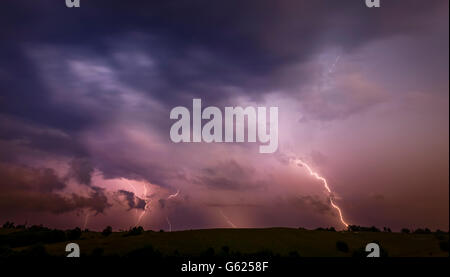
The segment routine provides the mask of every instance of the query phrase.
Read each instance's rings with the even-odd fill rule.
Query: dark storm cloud
[[[90,87],[89,97],[97,101],[95,110],[70,101],[57,103],[52,99],[47,80],[42,79],[41,65],[52,64],[59,60],[82,58],[90,60],[102,60],[113,70],[118,81],[145,92],[155,99],[169,106],[189,104],[193,96],[205,98],[211,105],[237,95],[259,96],[274,89],[280,90],[293,84],[278,76],[284,67],[307,61],[324,48],[336,46],[348,51],[376,39],[385,38],[400,34],[421,32],[427,28],[427,20],[417,20],[418,17],[426,19],[434,9],[448,5],[445,1],[411,1],[406,5],[400,1],[387,1],[381,10],[367,9],[362,0],[344,1],[188,1],[159,2],[149,1],[85,1],[81,9],[67,9],[63,4],[48,0],[36,2],[24,1],[9,1],[3,4],[0,14],[2,28],[0,35],[2,42],[0,49],[0,88],[2,92],[0,103],[2,113],[17,117],[30,123],[62,130],[73,139],[59,138],[55,141],[45,140],[48,136],[27,134],[27,138],[39,149],[71,151],[74,156],[85,156],[83,147],[75,138],[80,131],[103,124],[111,117],[119,100],[98,92],[98,87]],[[126,58],[124,63],[115,58],[118,51],[129,53],[142,53],[150,58],[152,71]],[[75,76],[67,75],[63,68],[56,68],[55,72],[50,72],[55,80],[61,79],[70,92],[77,81]],[[33,60],[28,52],[49,45],[52,53],[62,53]],[[302,72],[295,77],[296,83],[308,79],[310,73]],[[343,113],[339,107],[336,113],[320,110],[327,118]],[[366,107],[367,103],[355,105],[356,110]],[[8,127],[1,126],[0,132],[5,133]],[[168,125],[164,120],[156,120],[161,124]]]
[[[32,168],[27,166],[23,166],[0,163],[0,168],[1,184],[0,189],[9,190],[16,190],[14,189],[22,190],[31,189],[45,193],[61,190],[65,188],[66,184],[56,175],[54,170],[50,168]]]
[[[300,208],[301,209],[310,209],[320,214],[324,214],[332,212],[331,211],[331,206],[329,202],[330,201],[326,202],[322,199],[316,195],[311,196],[309,195],[305,195],[303,196],[299,196],[292,201],[294,201],[294,205]]]
[[[58,214],[83,209],[89,209],[98,213],[102,213],[110,206],[102,189],[94,187],[87,197],[74,193],[64,196],[57,192],[60,192],[67,187],[63,179],[57,176],[52,168],[32,168],[27,166],[23,166],[0,163],[0,203],[1,211],[6,213],[14,211],[39,212],[49,212]]]
[[[91,184],[91,180],[94,169],[91,162],[89,160],[85,159],[75,159],[70,162],[70,170],[68,176],[69,177],[73,177],[78,183],[83,184],[90,186]]]
[[[219,162],[213,166],[205,168],[201,171],[202,175],[198,176],[196,182],[201,185],[206,186],[211,189],[228,190],[239,190],[256,189],[261,188],[267,185],[266,181],[254,179],[254,176],[257,175],[255,169],[249,166],[243,165],[234,160],[227,160],[229,161]]]
[[[384,41],[398,36],[415,37],[426,34],[436,26],[436,10],[448,10],[448,1],[383,1],[382,9],[367,9],[363,0],[335,1],[316,0],[184,1],[137,1],[108,0],[82,1],[81,9],[66,9],[63,0],[45,0],[35,1],[16,0],[3,2],[0,12],[0,161],[11,163],[0,171],[0,211],[42,211],[60,213],[88,208],[102,214],[109,206],[105,192],[91,184],[93,168],[102,173],[104,179],[123,178],[145,181],[160,186],[171,187],[175,182],[200,184],[203,188],[235,192],[259,188],[272,184],[271,180],[260,180],[261,172],[237,159],[224,162],[211,161],[209,165],[197,165],[203,153],[194,151],[186,155],[159,137],[167,138],[169,125],[168,112],[175,105],[191,106],[193,97],[200,97],[206,105],[236,104],[236,96],[258,101],[273,91],[300,103],[307,114],[303,119],[329,120],[346,118],[385,101],[378,88],[359,79],[338,78],[337,89],[310,96],[302,86],[317,82],[317,70],[310,69],[308,62],[316,62],[316,56],[336,47],[343,55],[354,52],[376,41]],[[27,167],[20,165],[31,157],[36,160],[69,161],[69,177],[85,186],[91,193],[87,196],[58,193],[66,188],[66,179],[60,179],[52,169]],[[207,224],[208,220],[201,218],[201,208],[179,209],[181,225],[189,229],[196,224]],[[330,212],[330,204],[313,196],[303,196],[296,200],[298,206],[322,213]],[[145,201],[130,192],[122,191],[120,195],[131,209],[145,209]],[[445,47],[435,50],[427,45],[419,54],[433,51],[440,60]],[[319,166],[327,161],[312,153],[312,158]],[[277,157],[283,164],[288,164],[289,158],[280,153]],[[159,201],[161,209],[168,206],[167,201]],[[426,75],[436,76],[425,65]],[[378,58],[372,56],[361,61],[372,61]],[[270,207],[276,219],[279,212]],[[357,95],[360,91],[369,92],[365,96]],[[133,128],[133,133],[128,138],[126,132]],[[420,62],[410,65],[420,68]],[[399,77],[396,69],[392,76]],[[148,105],[147,100],[157,104]]]
[[[5,97],[8,101],[15,100],[7,112],[38,115],[38,119],[54,124],[71,123],[64,128],[76,128],[86,124],[87,117],[75,107],[51,106],[46,96],[45,87],[36,76],[35,68],[21,51],[26,47],[41,44],[60,46],[71,46],[89,50],[94,56],[110,58],[111,53],[119,44],[131,51],[143,50],[153,58],[157,70],[158,84],[146,82],[146,73],[135,67],[133,72],[128,68],[119,78],[145,90],[153,87],[152,94],[162,101],[168,103],[180,103],[191,94],[217,101],[236,92],[222,87],[240,87],[245,94],[256,95],[284,86],[275,73],[286,66],[306,61],[325,47],[335,46],[350,50],[376,39],[389,37],[397,34],[423,31],[426,27],[426,20],[417,20],[418,16],[425,17],[436,8],[446,4],[441,1],[411,1],[406,5],[401,1],[391,1],[384,3],[384,9],[367,9],[362,0],[347,1],[225,1],[221,2],[203,1],[146,2],[138,1],[86,1],[80,9],[68,9],[51,1],[41,1],[34,3],[27,1],[17,1],[5,3],[1,11],[2,27],[1,37],[6,51],[1,51],[8,72],[15,71],[22,74],[7,74],[8,92]],[[26,83],[17,81],[17,75],[27,79]],[[46,113],[37,113],[44,107],[48,108]],[[307,76],[296,76],[300,81]],[[19,103],[18,96],[26,103]]]
[[[166,205],[166,199],[159,199],[158,202],[161,209],[164,209]]]
[[[19,156],[16,154],[24,153],[26,150],[35,149],[57,155],[66,156],[73,156],[80,157],[86,154],[84,149],[76,140],[76,138],[59,129],[49,127],[44,124],[33,122],[34,119],[29,119],[21,120],[16,117],[6,116],[0,114],[0,140],[5,145],[0,147],[0,151],[4,152],[0,156],[0,160],[4,160],[6,159],[13,160]]]
[[[97,168],[101,171],[103,176],[108,179],[119,178],[124,178],[136,180],[146,180],[151,183],[160,186],[166,187],[170,186],[170,180],[177,180],[182,181],[186,179],[183,172],[171,166],[166,166],[158,164],[158,160],[152,160],[143,162],[139,160],[133,159],[135,157],[127,157],[121,156],[121,153],[113,153],[104,157],[100,157],[96,158],[97,162],[96,163]],[[111,157],[115,158],[112,160],[107,158]],[[101,159],[103,158],[108,159],[106,160]]]
[[[87,208],[98,213],[104,213],[107,208],[111,207],[111,204],[108,203],[108,200],[106,195],[104,189],[96,187],[92,187],[93,191],[89,195],[89,197],[81,196],[77,194],[73,193],[71,203],[72,201],[72,208],[74,209]]]
[[[124,190],[120,190],[116,193],[124,197],[130,210],[133,209],[140,209],[145,210],[146,203],[145,200],[142,199],[138,197],[132,192]]]

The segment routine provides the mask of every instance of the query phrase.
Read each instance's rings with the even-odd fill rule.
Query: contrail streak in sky
[[[338,212],[341,223],[347,227],[348,227],[348,224],[344,221],[342,212],[340,208],[334,203],[333,198],[334,198],[333,193],[330,188],[326,179],[318,174],[318,173],[313,171],[310,166],[301,160],[296,158],[297,159],[292,159],[296,165],[299,165],[305,167],[309,173],[309,174],[322,182],[329,195],[329,199],[331,204]]]

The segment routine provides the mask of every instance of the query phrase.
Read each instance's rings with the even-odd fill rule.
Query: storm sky
[[[62,228],[80,227],[99,230],[110,224],[115,229],[127,229],[138,224],[147,229],[247,228],[280,226],[313,228],[333,226],[343,228],[321,182],[310,176],[306,169],[289,162],[293,158],[300,158],[327,180],[346,221],[350,224],[398,229],[424,227],[449,230],[449,5],[447,0],[382,1],[381,8],[367,8],[362,0],[335,1],[331,0],[177,1],[143,1],[81,0],[81,8],[66,8],[63,0],[6,0],[0,5],[0,220]],[[191,109],[193,98],[201,98],[203,107],[210,106],[263,106],[279,108],[279,147],[275,154],[260,154],[256,143],[173,143],[168,135],[173,122],[169,117],[172,107],[183,106]]]

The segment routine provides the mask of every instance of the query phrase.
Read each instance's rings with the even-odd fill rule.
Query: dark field
[[[249,229],[215,229],[169,232],[143,231],[138,228],[128,231],[107,233],[86,231],[82,232],[78,229],[66,231],[48,229],[43,227],[0,229],[0,256],[66,256],[65,247],[68,242],[76,242],[80,247],[81,256],[147,256],[170,257],[198,257],[213,256],[230,257],[257,256],[298,257],[360,257],[368,254],[363,250],[368,243],[375,242],[381,246],[381,255],[391,257],[448,257],[448,244],[449,236],[447,232],[414,233],[409,234],[386,232],[360,232],[294,229],[287,228]]]

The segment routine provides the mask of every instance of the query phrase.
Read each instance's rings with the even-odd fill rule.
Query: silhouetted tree
[[[134,236],[142,234],[144,232],[144,228],[141,226],[136,226],[138,227],[134,227],[127,232],[124,236]]]
[[[406,228],[402,228],[401,231],[401,233],[408,234],[410,233],[410,230]]]
[[[359,231],[359,226],[353,225],[349,225],[348,227],[347,225],[347,230],[351,232],[355,232]]]
[[[412,233],[417,234],[430,234],[431,232],[428,228],[422,229],[423,228],[419,228],[413,231],[415,232]]]
[[[82,232],[80,228],[78,227],[77,227],[73,229],[68,231],[67,234],[68,241],[69,240],[78,240],[81,236]]]
[[[107,236],[109,236],[112,232],[112,228],[111,226],[107,226],[102,232],[102,235],[106,237]]]
[[[15,228],[14,223],[12,222],[6,221],[3,225],[2,227],[7,229],[11,229]]]
[[[369,228],[369,231],[372,232],[380,232],[380,230],[374,226],[373,226]]]

